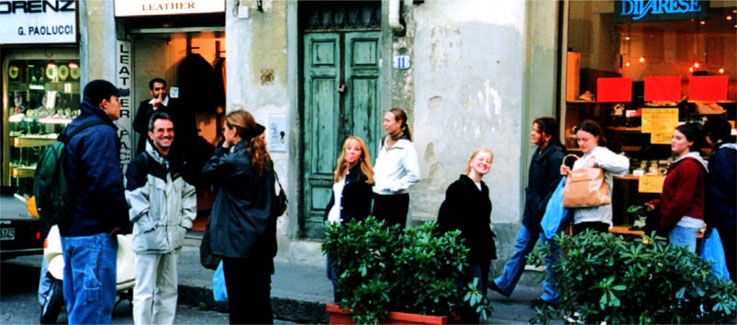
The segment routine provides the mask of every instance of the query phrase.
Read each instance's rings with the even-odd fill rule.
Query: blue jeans
[[[699,229],[695,228],[689,228],[676,225],[676,226],[669,231],[669,242],[674,245],[684,246],[691,252],[695,253],[696,249],[696,245],[697,237]]]
[[[530,231],[521,223],[515,243],[515,251],[510,259],[506,262],[503,273],[499,277],[494,280],[495,284],[504,292],[508,295],[512,293],[521,276],[526,264],[526,257],[531,252],[540,237],[544,245],[547,241],[542,233],[535,233]],[[553,303],[557,303],[560,294],[554,286],[552,270],[549,266],[556,261],[546,259],[546,269],[547,275],[543,283],[543,291],[542,300]],[[554,244],[553,248],[556,255],[561,255]]]
[[[342,272],[338,268],[334,268],[330,265],[331,257],[328,253],[326,260],[326,267],[327,275],[328,279],[330,279],[333,286],[334,302],[336,303],[340,303],[342,299],[342,295],[338,288],[338,283],[340,276]]]
[[[67,305],[68,319],[68,324],[110,324],[116,293],[116,259],[118,246],[117,237],[104,233],[90,236],[70,237],[61,237],[63,256],[65,262],[63,287],[65,300]]]

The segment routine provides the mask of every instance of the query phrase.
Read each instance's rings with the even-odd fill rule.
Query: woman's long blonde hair
[[[363,140],[359,137],[355,136],[349,136],[345,141],[343,145],[341,153],[337,161],[337,165],[334,174],[334,182],[337,183],[343,176],[345,172],[347,165],[345,158],[345,152],[349,142],[354,141],[358,143],[361,150],[361,156],[358,163],[363,174],[367,176],[367,184],[374,184],[373,175],[373,170],[370,161],[370,155]]]
[[[272,162],[263,138],[259,136],[264,131],[259,132],[259,127],[251,113],[245,110],[236,110],[227,114],[225,119],[226,125],[230,128],[236,128],[238,134],[246,143],[246,150],[250,157],[252,165],[260,177],[264,171],[272,169]]]

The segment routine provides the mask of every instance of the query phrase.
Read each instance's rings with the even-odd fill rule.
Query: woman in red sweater
[[[678,126],[675,130],[672,137],[671,146],[672,152],[676,155],[676,159],[667,170],[660,199],[645,203],[649,209],[660,208],[661,217],[658,225],[668,232],[668,237],[671,244],[687,247],[689,251],[695,252],[696,246],[697,234],[704,224],[704,182],[708,173],[707,164],[701,157],[698,151],[699,146],[703,141],[703,134],[700,125],[693,123],[689,123]]]

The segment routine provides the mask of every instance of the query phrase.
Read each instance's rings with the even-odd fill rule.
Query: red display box
[[[597,102],[631,102],[632,94],[632,78],[597,78]]]
[[[679,102],[681,99],[681,76],[656,76],[652,77],[644,77],[644,101],[670,101]]]
[[[728,76],[724,75],[718,76],[691,76],[689,82],[689,94],[688,99],[691,101],[702,101],[715,102],[727,100],[728,88]]]

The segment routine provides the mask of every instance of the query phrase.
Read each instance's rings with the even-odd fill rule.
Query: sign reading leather
[[[211,13],[224,12],[225,8],[225,0],[183,0],[179,1],[165,0],[115,0],[114,4],[115,14],[116,17],[144,16],[188,14]]]
[[[60,43],[75,43],[77,39],[76,6],[77,2],[73,0],[14,0],[12,1],[0,1],[0,44]]]

